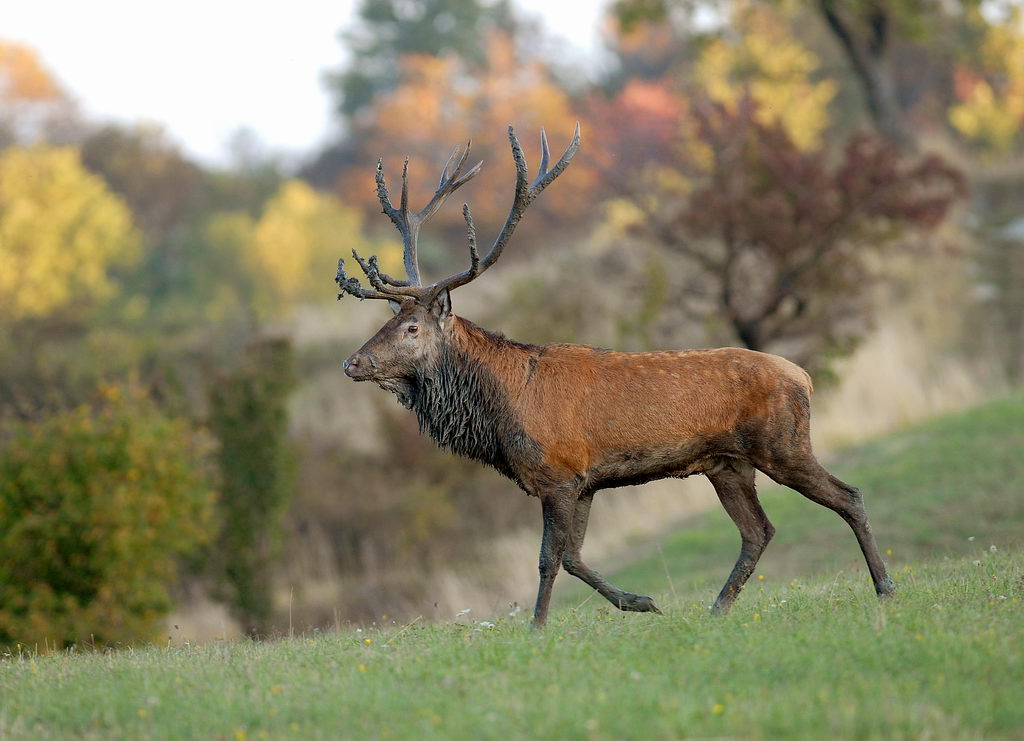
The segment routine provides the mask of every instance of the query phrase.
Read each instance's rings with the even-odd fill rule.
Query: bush
[[[153,639],[171,603],[167,587],[175,575],[178,558],[209,539],[213,531],[215,495],[207,474],[212,451],[210,439],[181,419],[168,418],[145,399],[112,386],[103,390],[101,403],[61,412],[36,422],[19,423],[0,450],[0,643],[60,647],[79,642],[102,644]]]
[[[273,557],[279,544],[283,516],[295,489],[294,458],[288,439],[288,398],[296,383],[292,345],[288,339],[264,338],[250,342],[240,367],[216,379],[210,394],[210,425],[220,442],[219,462],[223,483],[220,505],[223,526],[218,542],[223,571],[229,590],[227,600],[248,633],[262,635],[270,632],[273,609],[272,576]]]

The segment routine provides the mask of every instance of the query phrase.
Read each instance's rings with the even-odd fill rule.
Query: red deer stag
[[[578,123],[571,144],[550,170],[548,143],[542,129],[540,171],[530,184],[524,154],[510,126],[509,135],[516,171],[514,200],[504,226],[485,257],[479,257],[471,211],[463,205],[471,264],[465,271],[423,286],[417,262],[418,230],[454,192],[479,172],[482,162],[464,172],[469,150],[456,148],[443,169],[435,195],[419,213],[409,211],[407,158],[403,170],[400,206],[392,206],[379,160],[376,171],[377,192],[384,212],[403,235],[406,280],[382,273],[375,256],[365,260],[352,252],[371,287],[347,276],[340,260],[336,279],[342,294],[389,301],[395,316],[343,364],[347,375],[357,381],[374,381],[416,413],[420,427],[442,447],[490,465],[541,501],[544,527],[539,561],[540,583],[533,619],[535,628],[545,624],[553,583],[560,564],[622,610],[660,612],[652,599],[616,588],[583,562],[581,553],[594,493],[602,489],[695,474],[706,474],[743,538],[739,558],[712,608],[718,613],[729,609],[774,533],[755,492],[755,469],[837,513],[853,528],[879,596],[889,595],[894,589],[875,543],[859,491],[828,473],[813,456],[809,435],[811,380],[803,369],[778,356],[734,348],[672,352],[625,353],[574,344],[526,345],[485,330],[452,313],[450,291],[476,279],[498,260],[528,205],[568,167],[580,144]]]

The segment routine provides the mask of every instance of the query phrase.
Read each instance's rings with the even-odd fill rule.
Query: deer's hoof
[[[618,606],[624,611],[651,612],[662,614],[661,610],[657,606],[652,598],[648,596],[626,593]]]
[[[714,604],[709,607],[709,614],[713,616],[723,616],[728,613],[732,605],[732,601],[726,601],[716,600]]]

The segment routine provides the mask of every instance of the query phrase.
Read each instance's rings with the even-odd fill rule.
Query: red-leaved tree
[[[826,353],[846,347],[863,332],[870,310],[866,286],[881,276],[882,255],[928,244],[919,238],[940,224],[953,203],[965,194],[962,175],[937,156],[909,157],[874,137],[859,134],[849,139],[839,158],[823,150],[799,150],[781,127],[758,122],[754,102],[747,98],[732,108],[693,95],[678,122],[676,145],[661,149],[657,162],[635,157],[639,138],[630,134],[628,99],[609,106],[603,130],[634,156],[618,157],[605,182],[635,208],[630,231],[686,258],[689,268],[679,300],[682,309],[705,320],[715,316],[725,322],[736,340],[752,350],[776,350],[812,367]]]

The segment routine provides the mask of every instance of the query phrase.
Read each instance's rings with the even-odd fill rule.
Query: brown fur
[[[593,494],[601,489],[696,474],[706,474],[741,533],[741,555],[714,605],[716,611],[728,610],[775,531],[759,504],[754,486],[755,468],[840,514],[854,529],[880,596],[893,591],[870,530],[859,491],[824,471],[813,455],[809,436],[811,379],[803,369],[778,356],[736,348],[671,352],[624,353],[573,344],[524,345],[485,330],[448,312],[446,298],[443,306],[423,307],[409,303],[346,363],[346,372],[358,380],[374,380],[417,411],[422,429],[445,447],[493,466],[542,502],[545,526],[540,559],[541,584],[534,614],[535,626],[545,621],[553,580],[560,563],[623,610],[658,611],[650,597],[625,592],[609,584],[579,558]]]
[[[780,357],[736,348],[675,352],[623,353],[561,343],[540,347],[494,342],[493,335],[456,316],[450,341],[489,368],[503,389],[523,429],[543,450],[544,479],[578,479],[584,488],[599,488],[670,476],[688,476],[721,466],[721,457],[745,459],[755,455],[767,468],[790,451],[809,450],[806,402],[813,390],[807,372]],[[774,446],[760,444],[772,439]]]

